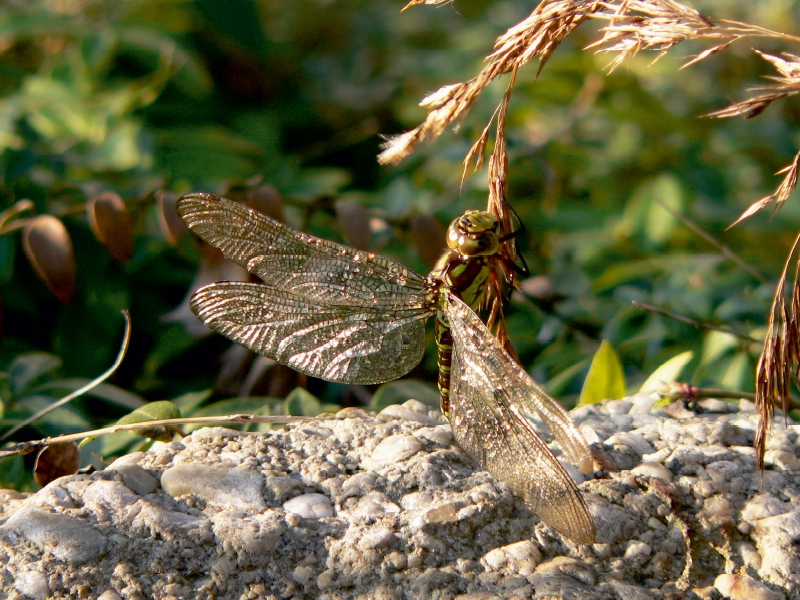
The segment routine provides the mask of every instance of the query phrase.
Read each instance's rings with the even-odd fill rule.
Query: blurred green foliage
[[[317,412],[333,405],[369,405],[374,391],[303,379],[281,368],[253,362],[218,336],[196,338],[186,330],[187,313],[169,313],[181,303],[198,268],[198,243],[186,235],[175,246],[160,220],[158,195],[213,190],[241,199],[263,182],[278,190],[287,222],[321,236],[343,241],[342,204],[358,204],[368,209],[372,248],[424,273],[426,250],[410,229],[416,219],[434,217],[444,224],[466,209],[486,205],[485,173],[470,174],[461,186],[462,160],[505,92],[505,80],[495,84],[481,97],[459,129],[423,148],[397,168],[380,168],[375,161],[382,135],[409,130],[425,117],[418,100],[442,85],[474,76],[497,35],[527,15],[534,5],[516,0],[462,0],[437,8],[418,7],[400,14],[403,0],[132,0],[33,0],[0,5],[0,211],[28,198],[34,209],[8,219],[0,230],[3,430],[112,364],[124,326],[118,311],[129,308],[135,329],[127,358],[103,397],[78,401],[19,433],[18,440],[109,423],[136,406],[121,409],[116,389],[137,405],[214,387],[216,396],[183,396],[182,413],[210,415],[247,410]],[[796,153],[797,102],[777,103],[756,119],[717,121],[698,117],[744,97],[744,89],[772,71],[744,42],[682,72],[682,60],[707,46],[681,45],[653,66],[645,53],[608,76],[602,70],[614,58],[581,50],[596,39],[596,24],[586,24],[562,44],[537,80],[535,64],[519,72],[509,115],[510,201],[528,229],[519,241],[535,276],[512,301],[507,323],[524,365],[559,396],[577,398],[594,353],[605,339],[617,350],[632,392],[660,365],[679,353],[694,351],[682,375],[694,384],[751,390],[759,345],[637,309],[631,301],[647,302],[698,320],[721,324],[760,338],[775,284],[800,221],[800,207],[791,201],[775,219],[762,214],[729,231],[725,228],[753,201],[771,192],[779,181],[772,175]],[[77,293],[68,307],[56,300],[27,261],[14,221],[38,214],[53,214],[65,223],[77,263]],[[85,203],[104,190],[123,197],[136,235],[135,253],[128,262],[115,261],[91,229]],[[779,0],[727,0],[694,5],[709,14],[796,33],[800,8]],[[683,213],[763,273],[763,281],[753,277],[673,216]],[[0,470],[0,484],[26,485],[18,459]],[[434,351],[411,376],[432,386],[436,376]],[[378,407],[404,394],[395,385],[374,398]],[[767,40],[758,47],[768,52],[797,51]],[[30,387],[38,381],[61,382],[61,387]],[[20,384],[19,365],[35,376]],[[246,390],[247,399],[215,402]]]

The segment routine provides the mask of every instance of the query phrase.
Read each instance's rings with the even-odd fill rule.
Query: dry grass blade
[[[421,106],[430,109],[426,119],[416,128],[388,140],[378,158],[380,164],[396,164],[411,153],[420,142],[430,137],[437,137],[467,112],[476,98],[494,79],[526,64],[538,56],[540,71],[562,40],[587,18],[590,13],[599,9],[601,2],[594,0],[543,0],[529,17],[511,28],[496,39],[493,53],[487,57],[487,64],[476,77],[468,81],[443,87],[423,100]],[[407,6],[423,3],[418,1]]]
[[[746,219],[757,213],[774,201],[776,204],[774,211],[779,210],[787,200],[796,187],[798,180],[798,171],[800,171],[800,151],[798,151],[791,164],[777,172],[776,175],[782,174],[786,174],[783,180],[774,193],[760,199],[751,204],[729,228],[734,226]]]
[[[617,0],[603,3],[603,10],[592,14],[592,18],[607,20],[609,24],[602,28],[603,38],[588,47],[604,52],[614,52],[619,53],[608,67],[611,72],[627,58],[635,56],[640,50],[656,50],[660,52],[653,62],[657,61],[676,45],[683,41],[700,39],[719,40],[724,42],[695,56],[685,64],[684,68],[705,59],[728,47],[731,43],[749,37],[770,37],[798,41],[795,37],[756,26],[729,20],[714,21],[693,8],[672,0]]]
[[[789,267],[795,255],[800,239],[799,234],[795,240],[786,262],[774,296],[767,333],[757,367],[756,378],[756,408],[760,416],[760,420],[754,440],[759,468],[763,469],[767,435],[771,427],[775,407],[779,402],[786,415],[790,406],[790,387],[793,375],[797,376],[800,365],[798,361],[800,344],[800,289],[800,260],[795,268],[795,278],[792,290],[791,309],[787,308],[785,290]]]
[[[124,358],[128,348],[132,329],[130,315],[127,310],[123,310],[122,313],[126,324],[125,331],[118,356],[111,367],[101,375],[82,387],[67,395],[33,415],[25,419],[0,436],[0,441],[7,439],[12,435],[21,429],[34,422],[49,412],[65,404],[89,391],[110,377],[118,368]]]
[[[758,95],[733,104],[725,108],[708,114],[707,117],[724,118],[739,117],[752,118],[764,111],[773,102],[800,93],[800,57],[787,53],[783,53],[784,58],[755,50],[761,57],[772,64],[778,72],[780,76],[770,76],[766,78],[775,82],[769,85],[755,86],[748,88],[748,91],[762,92]]]
[[[147,425],[151,427],[168,427],[189,424],[202,424],[206,425],[262,423],[266,424],[299,423],[310,421],[313,417],[291,416],[269,416],[237,413],[239,414],[199,417],[188,417],[147,421]],[[25,455],[56,443],[60,443],[83,440],[88,438],[124,432],[134,432],[142,428],[142,422],[120,425],[114,425],[100,429],[23,442],[0,449],[0,459],[17,455]],[[337,418],[334,414],[329,418]]]
[[[437,5],[449,3],[454,0],[412,0],[400,10],[402,12],[414,6],[421,5]]]
[[[689,39],[712,37],[715,27],[709,19],[694,9],[672,0],[621,0],[614,2],[603,2],[605,11],[592,15],[593,18],[606,19],[610,23],[602,28],[603,38],[588,47],[605,52],[618,52],[617,56],[608,67],[611,72],[627,58],[635,56],[639,51],[651,49],[658,50],[659,54],[653,62],[657,61],[670,49],[682,41]],[[718,34],[714,37],[728,39],[728,37]]]
[[[722,19],[715,21],[688,6],[672,0],[542,0],[530,16],[512,27],[496,39],[493,52],[487,57],[485,66],[477,76],[465,82],[447,85],[426,97],[420,104],[429,111],[424,121],[412,130],[388,139],[378,157],[380,164],[396,164],[411,153],[422,140],[441,135],[448,127],[464,116],[480,93],[496,78],[521,67],[538,56],[540,72],[562,40],[588,18],[605,20],[608,24],[602,28],[603,38],[588,47],[618,54],[609,66],[612,71],[627,58],[635,55],[641,50],[657,50],[655,62],[681,41],[697,39],[716,40],[720,43],[702,52],[688,61],[684,68],[707,58],[725,49],[733,42],[750,37],[768,37],[796,41],[800,38],[744,23]],[[789,60],[765,56],[784,74],[778,85],[770,87],[770,94],[780,93],[776,90],[798,72]],[[755,115],[769,104],[766,98],[758,98],[728,114],[721,113],[713,116]],[[475,159],[479,168],[488,140],[491,121],[472,148],[467,158],[468,163]],[[439,5],[450,0],[411,0],[403,10],[421,4]]]

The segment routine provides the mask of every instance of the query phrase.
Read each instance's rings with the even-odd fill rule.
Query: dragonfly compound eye
[[[497,232],[499,224],[496,218],[487,211],[468,211],[463,215],[450,223],[447,234],[447,245],[464,256],[489,255],[496,253],[499,248],[499,238]]]

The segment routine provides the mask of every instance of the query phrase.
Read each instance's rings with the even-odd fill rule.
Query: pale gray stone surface
[[[576,421],[593,441],[597,471],[580,485],[597,526],[596,544],[578,547],[541,523],[505,487],[477,468],[453,443],[449,426],[417,401],[374,415],[352,409],[265,434],[245,434],[221,428],[205,428],[175,442],[119,459],[102,472],[61,478],[28,498],[10,491],[0,491],[0,589],[9,598],[101,598],[105,600],[151,598],[222,598],[234,600],[265,598],[348,598],[488,600],[498,598],[547,598],[629,600],[695,598],[800,599],[800,425],[777,426],[768,446],[771,456],[762,484],[751,445],[757,419],[750,403],[704,402],[696,412],[678,406],[657,412],[652,397],[642,395],[572,411]]]

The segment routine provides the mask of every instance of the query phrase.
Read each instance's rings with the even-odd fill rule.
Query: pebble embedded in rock
[[[793,471],[800,470],[800,460],[793,453],[782,450],[768,450],[764,456],[764,461],[767,466],[773,466],[786,471]]]
[[[596,574],[593,568],[582,560],[570,557],[559,556],[541,564],[536,568],[535,573],[540,576],[553,575],[551,576],[565,575],[569,576],[588,585],[594,585],[596,581]]]
[[[785,600],[784,594],[771,589],[764,584],[746,575],[736,574],[723,574],[716,578],[714,584],[715,588],[723,595],[731,600]]]
[[[534,572],[537,565],[541,562],[542,558],[540,550],[529,540],[524,540],[509,545],[494,549],[481,558],[481,562],[487,570],[498,570],[503,569],[511,573],[518,573],[524,575],[529,575]]]
[[[190,494],[194,495],[220,507],[229,509],[256,512],[265,510],[267,506],[262,496],[263,477],[260,473],[243,469],[236,469],[184,463],[173,466],[162,474],[161,483],[164,490],[175,498]]]
[[[47,578],[45,574],[37,571],[28,571],[18,574],[14,581],[14,588],[21,594],[34,600],[44,600],[50,597],[51,591],[49,587]]]
[[[33,508],[23,508],[10,517],[2,528],[18,532],[27,539],[67,563],[78,566],[96,560],[107,552],[106,541],[99,532],[85,521],[62,514],[45,511]]]
[[[422,444],[417,438],[411,435],[397,434],[388,437],[380,442],[366,462],[370,468],[376,469],[406,460],[422,449]]]
[[[425,413],[415,410],[410,409],[404,405],[398,405],[397,404],[387,406],[379,413],[381,416],[418,422],[427,426],[435,426],[440,424],[439,420],[432,417]]]
[[[612,447],[615,445],[621,445],[629,447],[640,456],[652,453],[654,449],[648,440],[638,434],[630,432],[621,432],[611,435],[605,442],[605,444]]]
[[[158,488],[158,480],[137,464],[131,464],[117,460],[104,470],[118,472],[126,486],[138,494],[144,496],[153,492]]]
[[[662,465],[657,463],[645,462],[647,463],[642,463],[631,469],[631,473],[637,476],[644,477],[654,477],[662,479],[668,482],[672,480],[672,471],[671,471]]]
[[[286,501],[283,505],[284,510],[308,519],[316,519],[333,516],[333,508],[329,498],[323,494],[313,493],[298,496]]]

